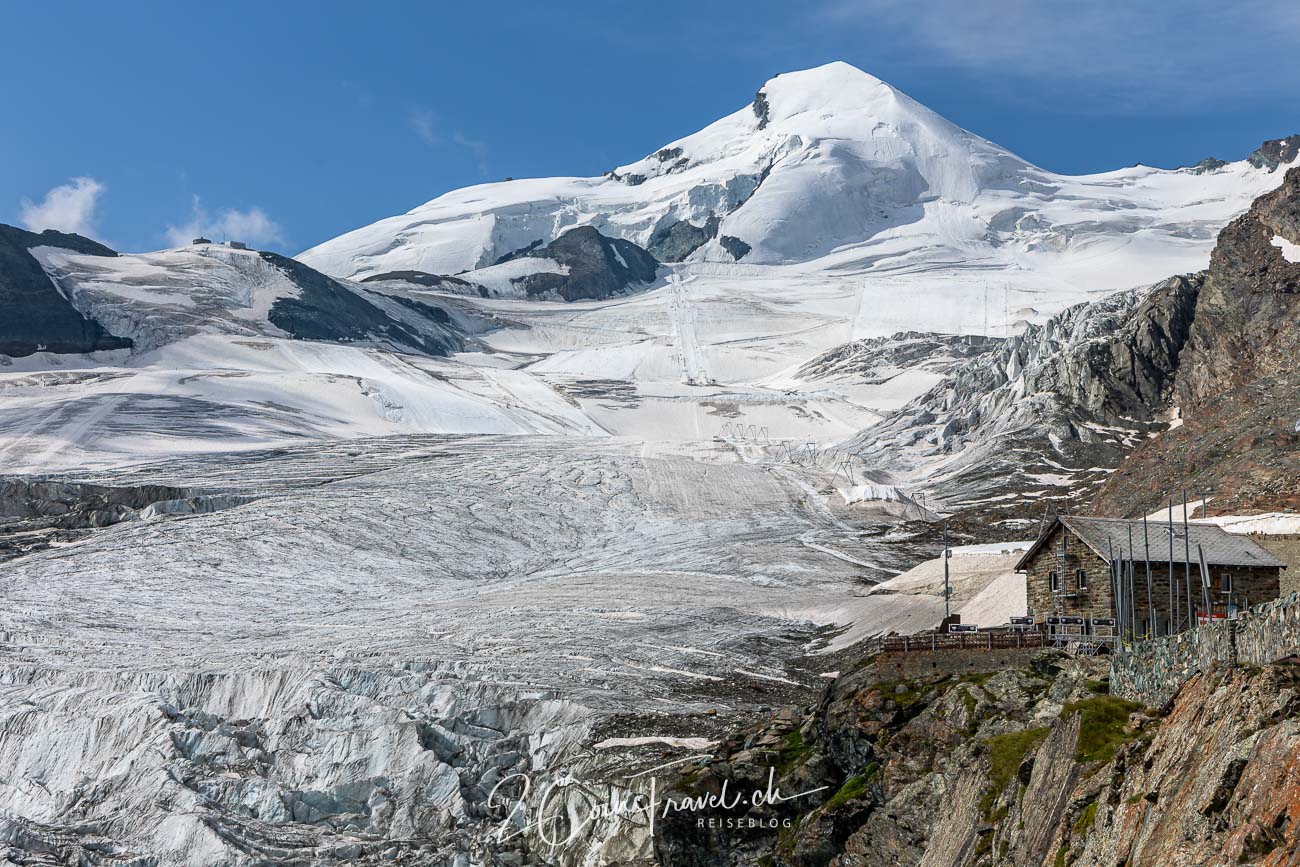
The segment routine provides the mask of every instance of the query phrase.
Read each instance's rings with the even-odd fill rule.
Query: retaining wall
[[[961,675],[998,671],[1007,668],[1024,667],[1041,650],[1036,648],[1009,648],[920,651],[879,653],[872,661],[878,675],[882,681],[907,680],[932,674]]]
[[[1205,626],[1172,636],[1141,642],[1112,656],[1110,688],[1112,694],[1153,707],[1164,705],[1195,673],[1215,667],[1263,666],[1300,652],[1300,593],[1292,593],[1275,601],[1251,607],[1236,620]]]

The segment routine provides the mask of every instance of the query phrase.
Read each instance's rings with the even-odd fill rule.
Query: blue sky
[[[6,101],[0,147],[0,222],[80,229],[123,250],[157,249],[201,229],[291,253],[464,185],[511,176],[590,175],[629,162],[744,105],[772,74],[841,59],[868,70],[958,123],[1049,169],[1077,174],[1142,163],[1173,167],[1211,155],[1240,159],[1262,141],[1299,131],[1300,3],[1258,0],[1246,6],[1190,0],[1177,3],[914,0],[843,0],[625,3],[553,0],[542,2],[418,3],[11,3],[4,6],[7,36],[0,58]]]

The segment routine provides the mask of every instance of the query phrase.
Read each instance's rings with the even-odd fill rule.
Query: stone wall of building
[[[1252,607],[1235,620],[1205,626],[1168,637],[1142,642],[1131,648],[1118,652],[1112,657],[1110,689],[1112,694],[1158,708],[1169,701],[1193,674],[1216,667],[1263,666],[1300,653],[1300,593],[1291,593],[1282,598]]]
[[[1279,535],[1251,534],[1250,538],[1273,555],[1288,564],[1288,568],[1281,573],[1281,596],[1294,592],[1300,592],[1300,535]]]
[[[1046,543],[1025,567],[1028,610],[1040,621],[1052,613],[1090,617],[1115,617],[1109,564],[1071,533],[1067,533],[1064,554],[1060,543],[1064,528],[1058,525]],[[1134,538],[1134,597],[1139,633],[1147,633],[1154,615],[1154,632],[1166,631],[1171,619],[1178,621],[1180,630],[1189,624],[1188,586],[1190,582],[1191,607],[1203,607],[1200,567],[1195,563],[1186,566],[1182,561],[1186,552],[1180,548],[1173,553],[1179,562],[1169,564],[1169,548],[1146,544],[1140,533]],[[1228,603],[1244,607],[1275,599],[1300,589],[1300,536],[1268,536],[1252,535],[1252,539],[1286,562],[1297,563],[1290,576],[1284,571],[1280,580],[1276,568],[1229,566],[1211,566],[1210,601],[1221,615]],[[1052,594],[1049,575],[1054,571],[1061,573],[1062,593]],[[1223,575],[1231,577],[1231,593],[1221,592]],[[1086,589],[1079,588],[1078,570],[1087,572]],[[1150,596],[1147,587],[1149,553]]]
[[[1063,614],[1091,617],[1114,617],[1114,609],[1109,565],[1088,548],[1074,534],[1068,534],[1063,556],[1061,541],[1062,527],[1057,524],[1049,541],[1025,567],[1028,610],[1041,622],[1045,616]],[[1051,593],[1049,575],[1053,570],[1061,574],[1061,593]],[[1078,572],[1081,568],[1086,573],[1086,587],[1079,589]]]

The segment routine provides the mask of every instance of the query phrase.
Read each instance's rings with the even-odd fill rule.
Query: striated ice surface
[[[817,676],[797,664],[817,624],[839,620],[869,583],[887,577],[899,555],[842,523],[796,466],[747,462],[728,444],[665,446],[610,438],[392,437],[246,454],[238,460],[198,457],[100,474],[89,480],[133,483],[145,478],[229,498],[222,512],[166,514],[123,523],[4,564],[0,586],[0,840],[21,850],[84,863],[241,864],[404,857],[426,863],[487,863],[484,800],[492,782],[508,771],[550,772],[578,758],[594,726],[615,714],[732,713],[750,705],[775,681],[815,685]]]

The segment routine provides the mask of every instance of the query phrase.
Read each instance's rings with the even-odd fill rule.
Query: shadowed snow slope
[[[334,280],[300,263],[275,254],[204,244],[147,254],[107,257],[51,246],[36,247],[32,252],[62,293],[78,310],[103,322],[134,341],[136,349],[152,349],[195,334],[218,333],[248,336],[275,336],[364,343],[437,355],[461,348],[461,341],[445,311],[430,306],[393,301],[386,295]]]

